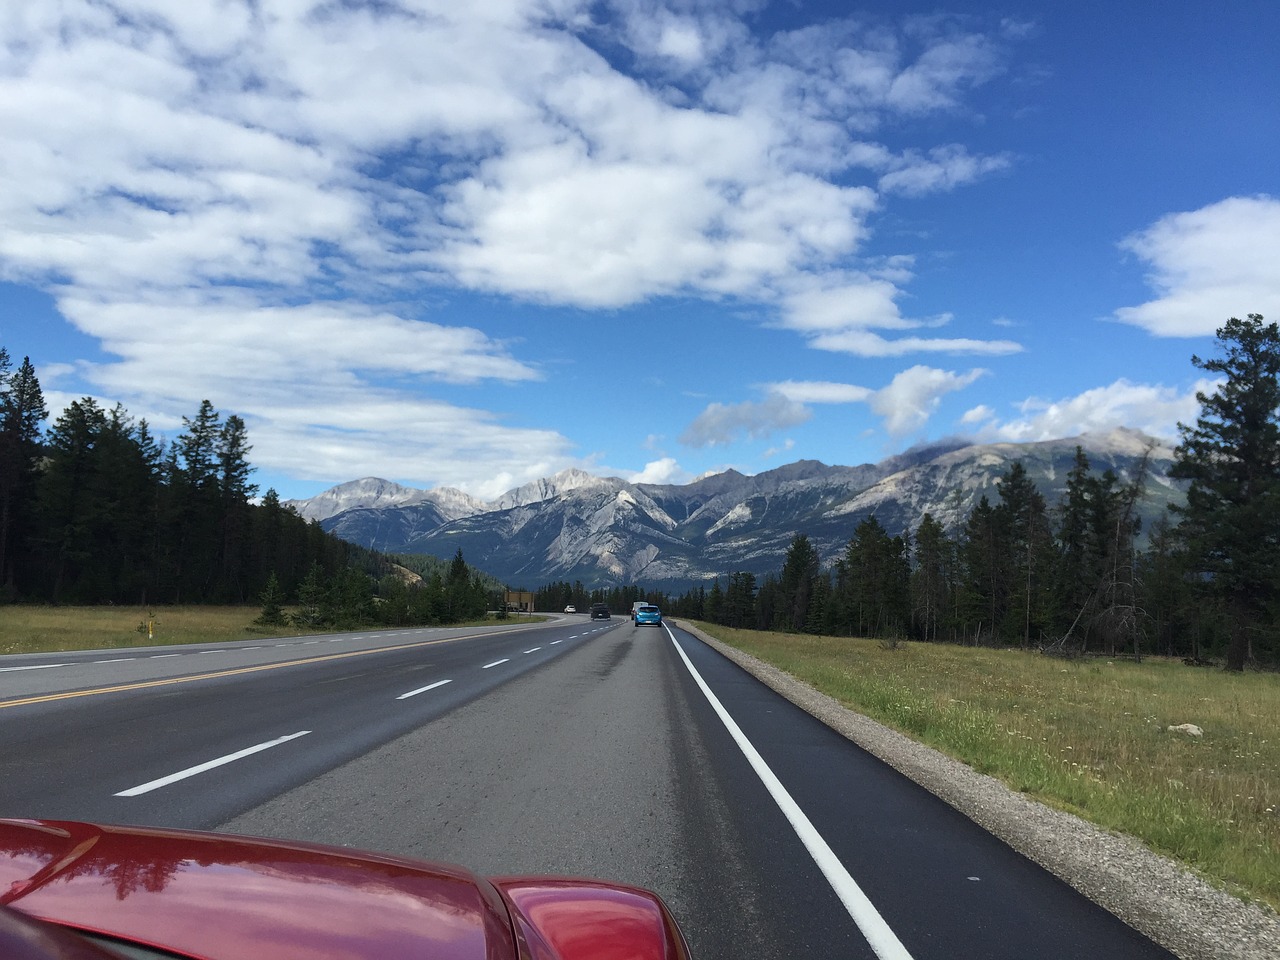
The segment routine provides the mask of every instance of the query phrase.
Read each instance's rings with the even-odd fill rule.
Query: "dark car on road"
[[[611,613],[607,604],[601,603],[597,603],[592,605],[590,613],[591,620],[600,619],[611,619]]]

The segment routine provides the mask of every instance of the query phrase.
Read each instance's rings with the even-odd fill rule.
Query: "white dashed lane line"
[[[482,669],[487,669],[509,662],[509,658],[505,658],[490,663],[483,666]]]
[[[186,769],[114,794],[119,797],[131,797],[141,795],[271,748],[307,735],[311,732],[305,730],[247,748],[239,751]]]
[[[452,682],[450,679],[444,679],[427,685],[408,692],[401,695],[396,698],[398,700],[405,700],[423,693],[440,687]]]

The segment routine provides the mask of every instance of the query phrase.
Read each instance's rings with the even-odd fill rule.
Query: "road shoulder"
[[[1033,801],[971,768],[847,708],[794,677],[681,621],[678,626],[705,642],[784,697],[943,800],[1013,848],[1183,960],[1273,960],[1280,955],[1280,918],[1265,908],[1243,902],[1204,881],[1173,860],[1154,853],[1133,838],[1109,832],[1079,818]]]

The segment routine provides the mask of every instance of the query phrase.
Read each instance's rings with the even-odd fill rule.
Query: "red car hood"
[[[656,895],[643,890],[594,882],[546,878],[507,878],[494,883],[461,868],[339,848],[208,833],[50,821],[0,820],[0,904],[60,925],[210,960],[360,960],[419,957],[447,960],[623,960],[677,960],[688,956],[676,925]]]

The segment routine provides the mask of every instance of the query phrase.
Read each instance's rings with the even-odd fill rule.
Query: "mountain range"
[[[518,487],[487,503],[448,487],[422,491],[372,477],[341,484],[310,499],[289,501],[285,504],[345,540],[388,553],[424,553],[449,558],[460,548],[468,563],[518,588],[534,588],[548,582],[580,580],[589,587],[635,584],[677,592],[735,571],[778,572],[794,534],[805,533],[827,564],[840,556],[859,522],[873,514],[891,535],[914,530],[927,512],[954,533],[983,495],[998,503],[998,478],[1019,460],[1052,509],[1060,502],[1078,445],[1097,474],[1110,468],[1126,483],[1145,465],[1143,512],[1145,527],[1183,492],[1167,474],[1174,460],[1171,446],[1139,432],[1122,428],[1065,439],[1024,443],[976,444],[958,441],[917,448],[874,464],[835,467],[807,459],[748,477],[732,469],[678,485],[633,483],[617,478],[602,478],[574,469]]]

